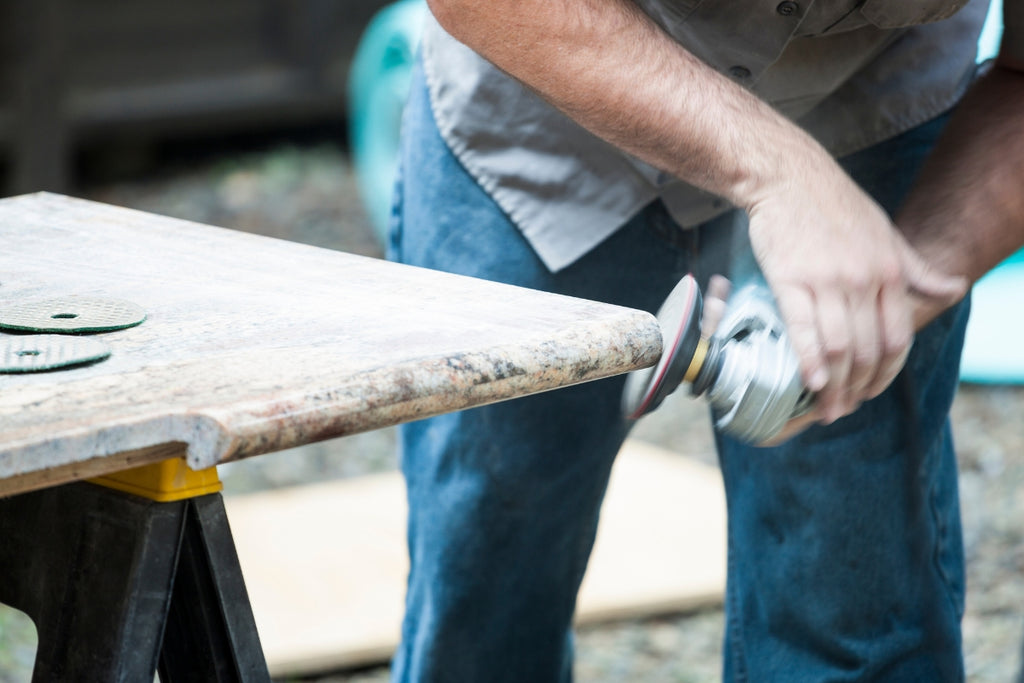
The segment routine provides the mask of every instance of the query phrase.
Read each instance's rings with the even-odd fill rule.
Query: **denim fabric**
[[[905,370],[886,393],[828,428],[813,428],[780,448],[758,450],[721,437],[717,439],[729,510],[729,563],[724,677],[730,681],[962,681],[959,622],[963,607],[964,577],[954,455],[947,416],[957,381],[957,366],[968,309],[966,303],[948,312],[918,336]],[[393,664],[393,681],[541,683],[572,680],[572,619],[577,591],[589,556],[612,463],[629,428],[618,413],[623,376],[403,425],[401,466],[408,485],[410,574],[402,641]],[[714,246],[735,215],[682,234],[675,228],[662,205],[656,201],[578,262],[552,275],[511,223],[449,153],[433,121],[421,73],[417,70],[405,117],[400,179],[394,209],[389,257],[402,262],[654,311],[683,274],[693,270],[704,278],[717,268]],[[845,160],[848,169],[889,208],[897,204],[943,122],[938,121]]]

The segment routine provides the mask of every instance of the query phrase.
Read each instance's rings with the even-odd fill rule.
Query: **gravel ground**
[[[158,213],[373,256],[381,255],[355,193],[354,180],[342,147],[329,141],[297,145],[281,142],[226,150],[196,158],[169,158],[132,180],[93,181],[77,193],[90,198]],[[968,605],[964,625],[968,678],[972,683],[1010,683],[1018,669],[1024,625],[1024,473],[1024,388],[963,386],[954,406],[954,425],[960,456],[962,502],[968,558]],[[628,681],[693,683],[718,680],[723,622],[721,610],[713,609],[693,614],[671,615],[584,628],[577,640],[577,679],[582,683],[617,683]],[[233,464],[221,469],[228,495],[331,478],[352,476],[395,467],[395,430],[384,429]],[[708,463],[715,462],[703,407],[693,400],[672,396],[660,410],[641,423],[634,436]],[[3,607],[0,611],[0,683],[29,681],[35,634],[25,616]],[[379,683],[388,678],[385,666],[353,671],[330,672],[303,680],[325,683]]]

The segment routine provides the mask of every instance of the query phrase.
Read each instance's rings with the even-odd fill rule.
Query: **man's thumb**
[[[965,277],[943,273],[929,264],[909,244],[903,243],[902,258],[904,276],[908,290],[919,296],[951,304],[959,300],[966,294],[969,284]]]

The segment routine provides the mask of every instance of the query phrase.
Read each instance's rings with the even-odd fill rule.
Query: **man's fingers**
[[[906,287],[908,291],[922,296],[939,300],[951,305],[962,298],[966,294],[968,287],[968,281],[963,276],[953,276],[940,272],[927,263],[907,242],[900,237],[899,246],[899,255],[901,260]]]
[[[710,279],[704,296],[703,311],[701,323],[701,334],[705,337],[711,337],[715,331],[724,314],[731,289],[731,282],[726,278],[720,275],[713,275]]]
[[[905,346],[903,350],[886,363],[879,366],[879,372],[875,379],[865,392],[865,399],[869,400],[876,397],[886,390],[902,369],[910,352],[910,346]]]
[[[774,436],[756,445],[763,447],[769,447],[778,445],[788,440],[816,422],[821,418],[820,413],[816,410],[811,410],[787,422],[780,432]]]
[[[820,339],[828,367],[828,382],[818,393],[818,401],[824,422],[828,423],[836,420],[849,412],[849,381],[853,358],[853,346],[854,340],[851,315],[845,296],[835,291],[819,292],[815,300],[817,313]]]
[[[820,392],[829,381],[829,370],[819,332],[815,311],[815,303],[809,292],[802,287],[778,287],[776,294],[776,300],[786,326],[792,347],[800,363],[801,375],[805,386],[812,392]]]
[[[883,392],[903,367],[913,339],[913,326],[904,293],[895,288],[884,288],[879,295],[879,314],[881,325],[882,352],[879,360],[877,372],[866,392],[866,398],[873,398]]]
[[[866,391],[878,374],[884,343],[882,338],[883,330],[880,318],[879,302],[880,292],[872,291],[859,300],[848,300],[852,337],[851,357],[852,361],[848,385],[849,401],[858,403],[866,398]]]

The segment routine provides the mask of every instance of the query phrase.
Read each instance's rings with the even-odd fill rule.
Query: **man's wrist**
[[[733,204],[751,213],[760,205],[789,197],[794,201],[800,201],[814,191],[813,186],[833,188],[839,185],[852,182],[838,164],[824,148],[807,133],[791,124],[792,130],[785,131],[760,149],[757,154],[747,155],[745,170],[731,190],[731,196],[726,196]]]

